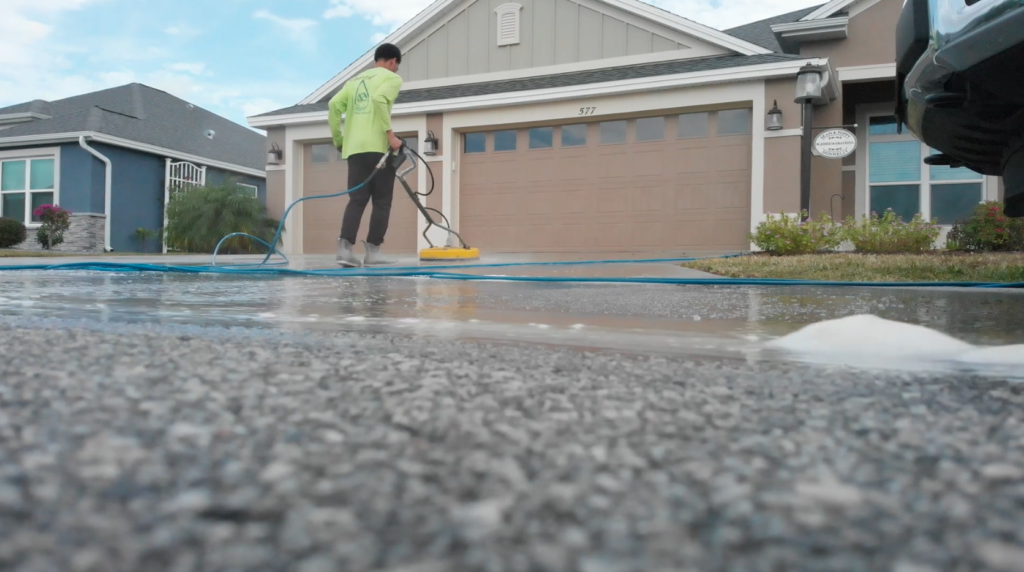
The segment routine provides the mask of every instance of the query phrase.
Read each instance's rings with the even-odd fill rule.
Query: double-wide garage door
[[[303,252],[307,254],[335,254],[343,213],[349,201],[348,195],[335,198],[303,202]],[[347,162],[341,159],[340,154],[330,143],[305,145],[303,187],[305,196],[337,193],[348,188]],[[417,211],[400,184],[396,180],[393,198],[389,228],[386,234],[384,248],[389,253],[409,254],[417,251]],[[372,208],[372,201],[364,212],[356,241],[366,240]],[[412,190],[417,191],[417,175],[415,171],[408,178]],[[356,248],[357,252],[362,252],[362,244],[358,243]],[[406,138],[411,143],[416,137]]]
[[[469,133],[463,135],[459,190],[460,226],[467,242],[487,252],[666,252],[740,250],[749,248],[751,169],[751,113],[749,108]]]

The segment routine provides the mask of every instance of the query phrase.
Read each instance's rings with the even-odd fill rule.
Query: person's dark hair
[[[396,46],[392,44],[383,44],[377,48],[375,54],[375,61],[386,61],[392,59],[396,59],[397,63],[401,64],[402,56],[400,49]]]

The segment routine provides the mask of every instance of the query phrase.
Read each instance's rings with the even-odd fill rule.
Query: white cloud
[[[431,4],[435,0],[331,0],[330,8],[323,14],[325,18],[360,16],[369,19],[375,26],[387,26],[394,29],[400,26]]]
[[[173,36],[191,37],[200,34],[200,30],[185,24],[181,25],[170,25],[163,29],[164,33]]]
[[[253,14],[254,18],[267,20],[282,28],[290,36],[293,41],[308,48],[311,48],[315,39],[312,33],[311,29],[317,25],[316,21],[304,18],[288,19],[274,14],[268,10],[263,9],[258,11]]]
[[[373,44],[377,44],[383,41],[389,34],[387,33],[376,33],[371,36],[371,41]]]
[[[792,11],[824,3],[825,0],[646,0],[651,4],[700,23],[718,29],[729,28]],[[364,17],[377,26],[385,26],[393,31],[431,4],[434,0],[330,0],[330,4],[324,15],[326,19],[357,16]]]
[[[724,0],[720,1],[704,0],[649,0],[649,3],[686,18],[716,29],[726,29],[793,11],[825,3],[826,0]]]
[[[206,63],[192,63],[180,62],[178,63],[174,63],[167,66],[167,70],[178,72],[184,72],[195,75],[203,75],[206,70]]]

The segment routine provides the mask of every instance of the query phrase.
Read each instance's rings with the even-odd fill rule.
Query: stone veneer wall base
[[[71,214],[71,224],[69,228],[64,234],[64,242],[54,247],[52,252],[99,253],[104,252],[105,232],[105,216],[100,214],[84,213]],[[14,248],[21,250],[36,251],[44,251],[36,239],[36,229],[31,227],[27,231],[26,240]]]

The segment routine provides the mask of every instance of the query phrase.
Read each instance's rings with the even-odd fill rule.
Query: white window
[[[59,181],[58,156],[55,150],[27,150],[0,153],[0,217],[9,218],[20,221],[29,226],[37,226],[40,220],[33,215],[33,211],[43,205],[59,203]]]
[[[903,220],[908,222],[919,212],[925,220],[936,219],[939,225],[950,225],[969,216],[973,210],[985,197],[986,177],[966,168],[951,168],[947,166],[929,166],[922,161],[927,154],[938,154],[919,140],[904,126],[902,134],[896,134],[896,120],[890,115],[873,115],[868,117],[867,182],[867,213],[876,212],[880,217],[889,207]]]
[[[251,195],[254,199],[258,197],[258,186],[241,183],[238,183],[237,186],[247,194]]]
[[[520,44],[520,13],[523,7],[516,3],[507,3],[500,6],[496,9],[497,19],[497,45],[501,46]]]

